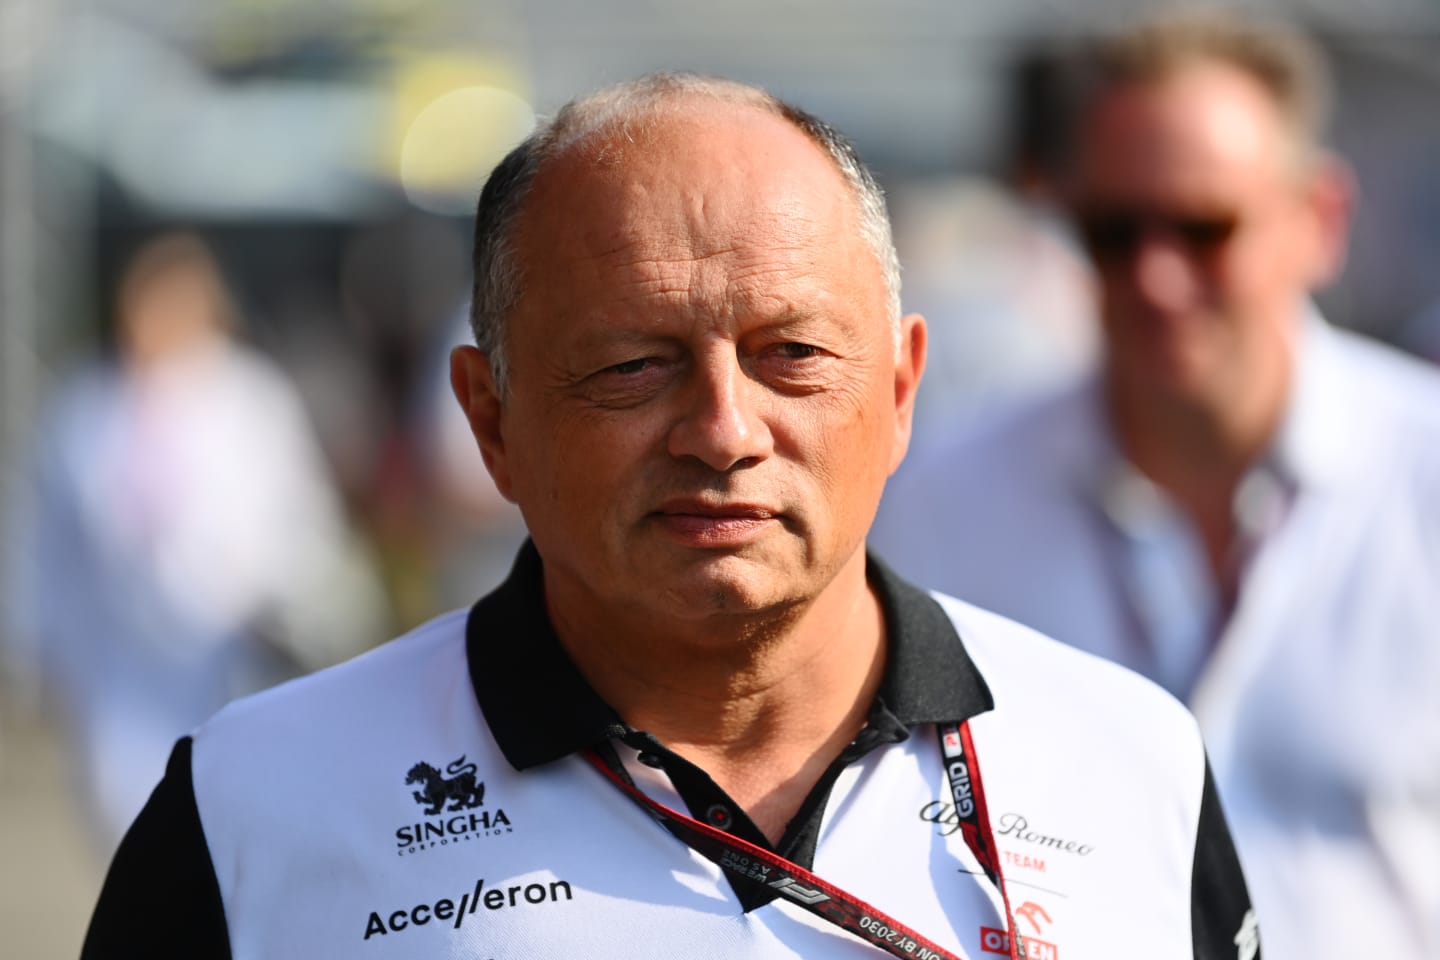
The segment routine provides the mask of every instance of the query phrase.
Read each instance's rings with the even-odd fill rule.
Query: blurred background
[[[494,495],[448,393],[446,351],[465,338],[470,209],[489,168],[542,116],[581,91],[657,69],[693,69],[760,83],[851,134],[889,192],[905,274],[905,305],[930,317],[934,346],[916,441],[922,444],[987,403],[1079,368],[1092,349],[1086,268],[1030,175],[1053,140],[1038,49],[1160,9],[1162,4],[1096,0],[964,4],[946,0],[734,0],[721,4],[556,0],[0,0],[0,574],[0,942],[10,957],[74,957],[117,834],[160,773],[168,744],[227,698],[350,655],[482,593],[502,577],[520,532],[516,515]],[[1440,0],[1301,0],[1246,4],[1310,27],[1331,55],[1339,86],[1332,141],[1355,167],[1362,193],[1349,269],[1321,303],[1330,319],[1440,361]]]

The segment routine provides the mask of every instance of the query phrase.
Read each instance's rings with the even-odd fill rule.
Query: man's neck
[[[1203,401],[1163,397],[1127,395],[1124,383],[1107,381],[1106,409],[1122,454],[1138,470],[1171,496],[1189,516],[1202,537],[1212,572],[1222,582],[1230,577],[1235,537],[1234,502],[1237,489],[1249,470],[1271,447],[1287,408],[1293,372],[1288,365],[1240,389],[1221,392]]]
[[[860,550],[818,597],[803,605],[763,615],[664,624],[628,622],[623,616],[598,631],[592,618],[583,632],[555,624],[563,645],[593,688],[631,725],[654,734],[671,749],[703,768],[747,813],[772,842],[777,840],[821,774],[863,727],[885,669],[885,639],[881,604],[865,578],[865,556]]]

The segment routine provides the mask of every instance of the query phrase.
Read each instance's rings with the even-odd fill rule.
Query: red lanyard
[[[674,810],[646,796],[592,750],[586,753],[587,760],[626,794],[654,816],[673,835],[729,873],[774,889],[806,910],[897,957],[913,960],[962,960],[953,953],[936,944],[904,924],[786,858]],[[939,725],[940,745],[963,838],[1002,897],[1009,933],[1010,960],[1021,960],[1025,952],[1013,916],[986,807],[980,771],[967,723]]]

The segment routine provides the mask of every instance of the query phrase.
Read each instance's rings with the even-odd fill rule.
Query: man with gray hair
[[[958,601],[918,592],[865,552],[865,538],[886,480],[904,455],[926,344],[922,318],[900,315],[894,256],[880,192],[848,143],[826,125],[750,86],[668,75],[623,86],[568,106],[499,165],[479,199],[474,306],[477,345],[454,351],[451,381],[497,488],[519,505],[531,535],[506,582],[482,600],[359,659],[232,706],[178,744],[166,778],[118,853],[91,927],[85,956],[324,957],[960,957],[1251,958],[1258,952],[1256,924],[1192,718],[1149,682]]]
[[[1341,267],[1349,207],[1349,176],[1321,145],[1326,90],[1318,53],[1292,30],[1210,15],[1167,19],[1104,41],[1093,49],[1063,193],[1096,270],[1104,362],[1081,382],[1030,400],[954,442],[891,485],[872,542],[921,583],[965,597],[1149,676],[1189,703],[1201,723],[1272,956],[1335,960],[1364,956],[1419,959],[1440,956],[1440,380],[1417,361],[1323,323],[1308,297]]]

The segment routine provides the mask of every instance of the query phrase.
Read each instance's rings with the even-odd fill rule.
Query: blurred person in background
[[[374,577],[349,535],[346,519],[299,397],[278,366],[236,341],[232,307],[215,260],[198,236],[177,232],[154,237],[129,260],[117,291],[113,358],[80,372],[53,397],[36,433],[33,469],[14,509],[18,528],[8,601],[16,621],[10,625],[9,670],[54,698],[78,760],[76,771],[101,851],[108,856],[160,776],[173,741],[230,699],[341,658],[373,644],[382,613]]]
[[[1342,265],[1351,195],[1347,172],[1320,147],[1325,87],[1319,56],[1294,31],[1214,16],[1182,16],[1099,42],[1085,60],[1071,159],[1060,185],[1098,274],[1104,355],[1096,371],[1077,385],[1041,396],[957,439],[888,491],[874,541],[903,572],[1146,674],[1189,703],[1199,717],[1272,956],[1315,959],[1440,957],[1440,433],[1440,377],[1410,358],[1325,324],[1309,299]]]

